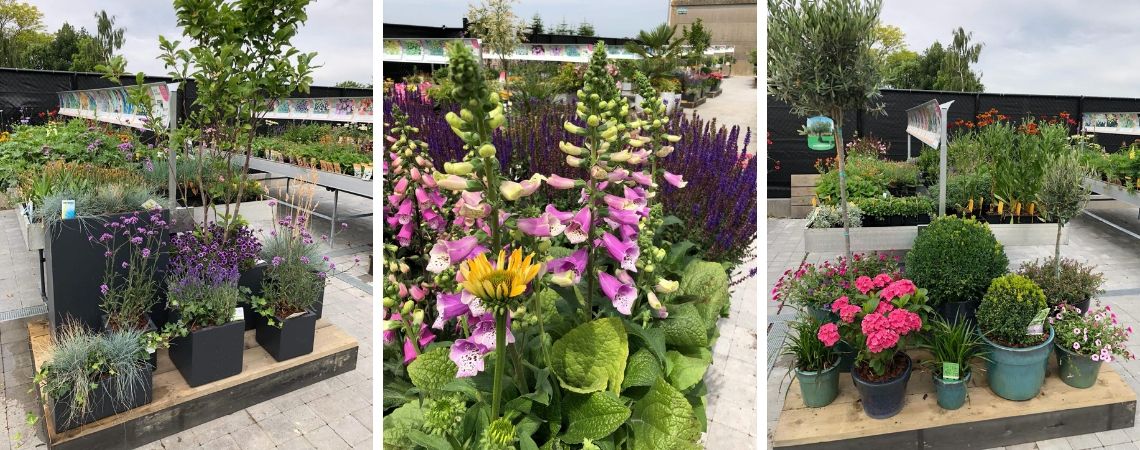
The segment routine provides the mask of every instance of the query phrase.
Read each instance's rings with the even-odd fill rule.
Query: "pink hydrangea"
[[[833,302],[831,306],[831,311],[834,313],[839,313],[844,306],[849,305],[849,301],[848,297],[844,295],[840,297]]]
[[[861,307],[854,305],[846,304],[841,307],[838,313],[841,320],[847,323],[853,323],[857,314],[862,311]]]
[[[887,318],[878,313],[871,313],[864,317],[861,323],[861,329],[863,334],[869,336],[878,331],[890,328],[890,324]]]
[[[880,301],[875,311],[874,312],[879,314],[886,315],[895,309],[894,305],[888,301]]]
[[[867,335],[867,346],[871,353],[879,353],[885,350],[893,348],[898,343],[899,335],[890,329],[880,329]]]
[[[892,330],[901,335],[905,335],[912,331],[916,331],[922,328],[921,318],[916,314],[904,309],[896,309],[889,314],[888,321]]]
[[[893,281],[890,275],[885,273],[875,276],[874,281],[875,287],[879,288],[883,288],[889,284]]]
[[[894,281],[880,292],[880,297],[888,301],[916,292],[916,287],[910,280],[902,279],[903,280]]]
[[[837,325],[833,323],[828,323],[821,326],[817,333],[817,337],[828,347],[834,346],[840,339]]]
[[[875,288],[875,283],[870,277],[866,276],[861,276],[856,279],[856,287],[862,294],[866,294],[874,288]]]

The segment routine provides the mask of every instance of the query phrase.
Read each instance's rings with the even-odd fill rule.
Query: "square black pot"
[[[281,328],[269,325],[267,320],[259,318],[256,329],[256,341],[277,361],[282,361],[311,353],[313,349],[313,343],[315,335],[315,325],[317,318],[313,312],[307,312],[302,315],[284,320]]]
[[[169,354],[170,358],[190,387],[195,387],[239,374],[242,370],[245,325],[244,321],[233,321],[224,325],[206,328],[191,332],[188,336],[172,339]]]
[[[153,374],[148,370],[144,370],[138,382],[133,386],[131,398],[122,399],[118,402],[111,400],[109,385],[114,376],[101,380],[96,388],[90,395],[89,400],[93,409],[89,413],[70,422],[65,421],[67,414],[67,396],[54,400],[52,406],[56,434],[71,429],[150,403],[153,398]]]
[[[900,226],[904,225],[904,218],[901,216],[896,215],[892,216],[887,216],[886,221],[887,226]]]
[[[922,214],[917,217],[917,224],[920,225],[926,225],[931,223],[931,218],[930,214]]]
[[[98,236],[109,230],[106,223],[134,214],[125,213],[104,216],[63,220],[52,225],[46,230],[43,267],[49,319],[53,332],[67,319],[80,323],[93,330],[99,330],[102,324],[100,318],[102,312],[99,307],[101,302],[99,288],[103,282],[106,260],[103,247],[89,241],[87,236]],[[156,264],[155,282],[161,285],[168,259],[166,252],[160,252]],[[114,256],[116,267],[129,258],[125,247],[121,253]],[[161,237],[163,242],[169,242],[169,233]],[[162,211],[164,220],[169,220],[169,212]]]
[[[262,283],[266,273],[267,263],[262,262],[247,270],[241,271],[238,282],[239,287],[249,288],[251,296],[261,296],[264,292],[262,287]],[[252,309],[248,301],[243,300],[238,304],[242,308],[245,319],[245,330],[251,330],[255,328],[256,322],[251,319],[256,313]]]

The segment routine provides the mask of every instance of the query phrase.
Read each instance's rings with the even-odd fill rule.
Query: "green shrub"
[[[936,203],[931,199],[927,197],[888,197],[886,198],[874,198],[856,199],[855,202],[862,211],[864,216],[869,216],[882,218],[893,216],[915,217],[933,212]]]
[[[830,228],[843,226],[842,213],[840,207],[824,204],[822,204],[812,210],[807,217],[808,228]],[[862,227],[862,222],[863,212],[857,204],[849,202],[848,209],[849,227]]]
[[[1032,280],[1041,287],[1050,306],[1057,306],[1063,303],[1074,304],[1091,298],[1102,292],[1099,287],[1105,282],[1102,274],[1093,272],[1094,267],[1082,264],[1077,260],[1061,258],[1059,277],[1052,257],[1044,260],[1036,260],[1022,264],[1018,273]]]
[[[911,251],[907,254],[905,271],[908,277],[918,286],[927,289],[931,304],[936,305],[946,302],[960,302],[980,299],[992,280],[1007,272],[1008,259],[1001,244],[997,242],[987,225],[973,220],[948,216],[934,219],[928,227],[918,235]]]
[[[928,147],[923,146],[916,159],[916,165],[919,170],[926,175],[924,177],[932,182],[937,182],[939,175],[939,167],[940,159],[938,150]]]
[[[880,184],[872,180],[852,174],[846,177],[847,187],[847,195],[849,201],[860,198],[872,198],[879,197],[886,192],[886,185]],[[815,190],[816,195],[822,203],[834,205],[839,203],[840,197],[838,178],[838,171],[833,170],[821,176]]]
[[[976,316],[979,327],[985,336],[999,344],[1016,347],[1023,347],[1039,344],[1047,337],[1040,335],[1027,335],[1027,329],[1035,315],[1041,310],[1048,307],[1044,293],[1038,285],[1028,278],[1015,274],[1007,274],[992,281],[977,311]]]

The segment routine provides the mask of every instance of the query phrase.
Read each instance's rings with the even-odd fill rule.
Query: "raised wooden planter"
[[[840,374],[838,398],[828,406],[814,409],[804,406],[798,382],[792,382],[772,438],[772,449],[821,450],[862,448],[915,449],[938,449],[991,448],[1130,427],[1134,425],[1136,410],[1136,394],[1109,365],[1102,366],[1097,382],[1093,387],[1086,389],[1071,388],[1057,377],[1057,368],[1054,356],[1042,390],[1038,397],[1022,402],[1009,401],[996,396],[987,386],[984,370],[975,370],[965,406],[957,410],[945,410],[938,406],[931,377],[928,372],[913,372],[907,388],[907,395],[902,412],[887,420],[874,420],[865,415],[849,374]]]
[[[326,321],[318,321],[312,353],[277,363],[256,341],[252,330],[245,333],[245,349],[242,374],[194,388],[189,387],[171,362],[165,350],[159,350],[157,369],[154,374],[153,400],[149,404],[60,433],[56,433],[50,409],[45,405],[42,415],[43,433],[50,449],[92,449],[135,448],[298,389],[355,369],[359,345],[356,340]],[[50,333],[46,321],[28,322],[34,366],[37,370],[50,356]]]
[[[921,226],[870,227],[850,228],[852,251],[864,252],[868,251],[907,250],[913,247],[913,243]],[[989,225],[996,239],[1004,246],[1050,246],[1056,243],[1056,224],[1046,223],[1032,224],[993,224]],[[816,229],[806,228],[804,231],[805,251],[809,253],[842,253],[844,249],[843,228]],[[1067,228],[1062,231],[1061,243],[1066,245],[1069,241]]]
[[[26,246],[29,251],[41,250],[45,248],[45,229],[43,223],[32,223],[30,219],[24,212],[22,208],[17,208],[13,210],[17,216],[20,230]]]

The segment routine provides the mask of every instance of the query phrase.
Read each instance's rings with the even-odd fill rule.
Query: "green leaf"
[[[587,395],[568,394],[563,403],[564,413],[569,422],[569,426],[560,439],[568,443],[579,443],[586,439],[599,439],[612,433],[630,417],[631,411],[615,394],[608,392],[597,392]]]
[[[703,261],[693,261],[686,266],[681,276],[678,294],[696,297],[701,302],[710,304],[718,311],[726,310],[729,302],[728,276],[724,267],[719,263]]]
[[[692,407],[682,394],[663,379],[658,379],[648,393],[633,405],[630,423],[632,450],[677,449],[698,449],[697,442],[700,434]]]
[[[680,268],[684,262],[685,256],[696,246],[693,242],[687,240],[674,244],[671,246],[665,259],[665,265],[676,268]]]
[[[702,380],[711,361],[707,351],[699,357],[690,357],[682,354],[676,351],[670,350],[667,354],[668,379],[671,384],[680,391],[684,391],[695,385]]]
[[[424,447],[430,450],[453,450],[452,447],[445,437],[437,435],[431,435],[419,430],[411,430],[408,435],[409,439],[416,444]]]
[[[644,328],[637,324],[627,321],[625,324],[627,332],[632,336],[636,337],[644,343],[646,348],[660,361],[663,361],[665,357],[665,340],[663,331],[658,328]]]
[[[454,380],[457,372],[457,365],[449,359],[447,347],[439,346],[425,352],[408,365],[408,375],[414,385],[429,395],[440,392],[447,385]]]
[[[412,431],[419,431],[423,421],[423,411],[418,402],[408,402],[383,418],[383,436],[384,446],[399,449],[411,449],[416,445],[411,437]]]
[[[643,348],[634,353],[630,358],[627,366],[626,375],[622,385],[623,390],[635,386],[652,386],[658,378],[664,376],[664,372],[660,362],[647,350]]]
[[[680,304],[670,309],[668,318],[660,322],[659,328],[664,332],[666,344],[672,347],[705,348],[709,346],[709,341],[704,320],[693,304]]]
[[[552,368],[564,388],[573,392],[586,393],[601,391],[608,388],[612,392],[619,394],[629,350],[627,334],[620,318],[612,317],[597,320],[583,324],[571,330],[554,343],[552,347]]]

